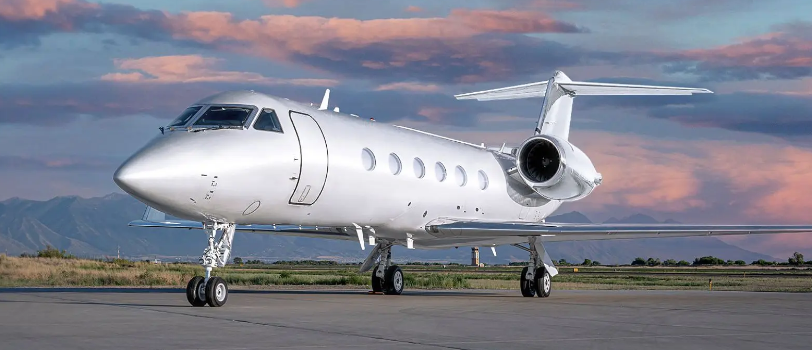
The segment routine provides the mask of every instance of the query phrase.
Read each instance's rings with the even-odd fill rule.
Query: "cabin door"
[[[318,199],[324,187],[328,170],[328,152],[325,138],[319,125],[310,115],[291,111],[290,118],[294,127],[299,142],[300,154],[300,170],[297,185],[289,201],[290,204],[307,205],[311,205]]]

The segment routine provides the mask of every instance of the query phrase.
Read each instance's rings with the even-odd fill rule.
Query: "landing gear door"
[[[313,204],[319,197],[324,187],[328,170],[328,152],[325,138],[319,125],[310,115],[291,111],[290,118],[293,124],[299,142],[300,152],[300,171],[297,185],[289,201],[290,204],[307,205]]]

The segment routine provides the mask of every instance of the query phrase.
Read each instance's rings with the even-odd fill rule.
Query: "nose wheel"
[[[227,302],[229,290],[226,281],[220,277],[210,275],[214,267],[224,267],[230,254],[235,228],[234,224],[216,224],[206,225],[205,229],[209,236],[208,241],[208,246],[204,251],[203,255],[200,259],[200,263],[206,268],[206,276],[195,276],[187,283],[186,292],[187,300],[192,306],[199,307],[207,305],[211,307],[218,307],[222,306]],[[215,243],[215,237],[218,230],[222,230],[222,234]]]

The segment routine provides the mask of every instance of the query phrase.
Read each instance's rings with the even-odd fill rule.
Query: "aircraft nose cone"
[[[132,161],[127,161],[120,166],[113,175],[114,182],[124,191],[134,196],[139,197],[137,194],[144,192],[146,188],[144,179],[147,172],[145,167],[136,163],[134,165]]]
[[[142,202],[155,208],[163,211],[180,208],[187,204],[180,199],[186,198],[187,202],[194,184],[193,177],[193,167],[188,164],[179,164],[177,159],[165,153],[152,150],[148,150],[135,155],[123,163],[113,174],[113,180],[121,189]]]
[[[113,176],[113,180],[122,190],[139,199],[150,200],[152,196],[150,194],[155,192],[156,186],[160,184],[156,171],[160,169],[160,165],[149,157],[139,156],[135,156],[122,164],[116,171]]]

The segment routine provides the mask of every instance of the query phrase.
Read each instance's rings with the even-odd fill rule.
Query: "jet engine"
[[[543,197],[550,200],[572,201],[580,199],[590,194],[593,189],[600,184],[602,179],[601,174],[596,171],[591,161],[586,154],[569,142],[550,135],[536,135],[526,140],[518,149],[516,156],[516,171],[526,185]]]

